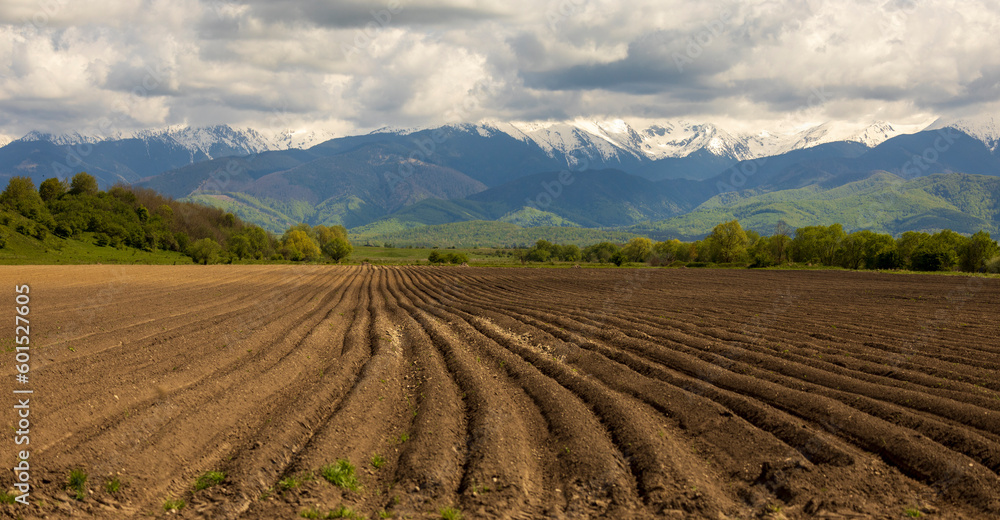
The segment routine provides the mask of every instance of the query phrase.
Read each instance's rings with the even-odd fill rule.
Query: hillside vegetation
[[[866,178],[827,189],[820,185],[770,192],[755,190],[721,193],[703,203],[689,213],[658,222],[642,224],[628,228],[632,232],[660,238],[694,239],[706,236],[720,222],[737,219],[749,229],[767,233],[780,221],[794,227],[824,225],[837,221],[850,230],[868,229],[876,232],[897,235],[906,231],[936,231],[948,228],[967,235],[980,230],[998,231],[997,220],[1000,215],[1000,177],[954,173],[933,175],[907,180],[886,172],[878,172]]]
[[[13,263],[56,262],[76,263],[109,262],[172,263],[195,261],[201,263],[277,260],[308,261],[327,259],[338,262],[348,258],[353,248],[343,227],[310,226],[301,224],[290,227],[278,238],[258,226],[247,224],[234,215],[218,209],[188,202],[179,202],[147,189],[116,185],[101,192],[95,178],[86,173],[78,173],[69,184],[54,177],[43,181],[37,189],[29,177],[13,177],[0,195],[0,260]]]

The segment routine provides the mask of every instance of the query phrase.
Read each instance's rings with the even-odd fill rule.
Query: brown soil
[[[1,452],[9,469],[16,465],[12,388],[31,388],[31,506],[0,505],[0,518],[297,518],[309,507],[325,513],[344,505],[369,518],[441,518],[446,506],[460,510],[465,518],[909,518],[997,518],[1000,510],[1000,279],[820,271],[509,269],[442,267],[364,267],[288,266],[113,266],[4,268],[0,273],[13,316],[13,285],[31,284],[31,384],[14,381],[13,325],[3,332],[0,366],[7,399]],[[354,463],[360,487],[355,491],[334,486],[320,476],[321,468],[342,458]],[[87,498],[77,501],[66,489],[67,475],[76,467],[89,473]],[[194,492],[195,479],[209,470],[225,472],[224,483]],[[187,505],[175,514],[163,511],[166,499],[183,499]],[[113,494],[104,485],[113,476],[124,484]],[[0,485],[11,490],[13,474],[6,471]],[[292,490],[279,484],[305,475]]]

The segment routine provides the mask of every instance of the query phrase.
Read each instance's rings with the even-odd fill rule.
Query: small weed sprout
[[[225,473],[216,471],[209,471],[197,478],[194,487],[195,491],[203,490],[221,483],[225,480]]]
[[[378,454],[374,454],[370,462],[375,469],[379,469],[385,465],[387,459]]]
[[[186,505],[184,500],[180,499],[168,499],[163,503],[163,507],[164,511],[172,511],[179,510]]]
[[[325,466],[321,469],[321,473],[324,478],[332,484],[347,489],[354,491],[358,490],[358,482],[355,473],[355,468],[347,459],[339,459],[336,463]]]
[[[105,486],[106,491],[111,494],[117,493],[121,489],[122,485],[121,480],[117,477],[111,477],[106,481]]]
[[[355,520],[362,520],[366,517],[343,505],[341,505],[336,509],[329,511],[324,518],[329,519],[345,518]]]
[[[460,510],[456,508],[449,507],[445,507],[440,510],[442,520],[462,520],[462,515]]]
[[[68,479],[68,489],[73,492],[75,500],[83,500],[86,496],[86,487],[87,473],[82,469],[74,469],[70,471]]]
[[[313,480],[314,478],[313,474],[309,472],[306,472],[296,476],[291,475],[282,479],[278,482],[278,486],[281,490],[286,491],[299,487],[305,482]]]

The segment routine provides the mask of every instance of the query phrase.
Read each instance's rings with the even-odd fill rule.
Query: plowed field
[[[31,506],[0,505],[2,515],[29,518],[295,518],[314,507],[322,515],[343,505],[370,518],[441,518],[444,507],[460,510],[465,518],[907,518],[996,518],[1000,513],[1000,282],[994,279],[824,271],[516,269],[447,267],[207,266],[6,267],[0,274],[9,305],[1,369],[6,396],[2,454],[9,469],[17,463],[12,388],[31,387]],[[13,340],[14,283],[31,285],[31,382],[16,385]],[[357,491],[335,486],[319,475],[323,467],[342,459],[356,466]],[[77,501],[66,489],[68,472],[76,467],[88,472],[86,498]],[[226,474],[223,483],[194,492],[195,479],[209,470]],[[168,498],[187,503],[176,513],[164,512]],[[116,493],[104,485],[113,476],[123,483]],[[10,489],[14,476],[8,468],[0,484]]]

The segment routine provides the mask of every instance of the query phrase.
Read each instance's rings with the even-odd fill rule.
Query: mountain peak
[[[106,135],[89,135],[76,132],[57,134],[35,131],[31,131],[17,141],[45,141],[62,146],[70,146],[82,143],[96,144],[101,142],[134,139],[149,142],[159,142],[183,148],[192,153],[203,153],[209,157],[223,155],[249,155],[273,150],[298,149],[308,148],[334,137],[332,133],[309,130],[301,131],[288,129],[274,132],[255,130],[251,128],[235,128],[228,125],[219,125],[200,127],[193,127],[186,125],[174,125],[161,128],[140,130],[128,133],[118,132]]]
[[[926,128],[929,130],[933,130],[945,128],[954,128],[982,142],[989,148],[991,152],[996,152],[1000,144],[1000,122],[992,115],[984,114],[974,116],[961,118],[939,118]]]

